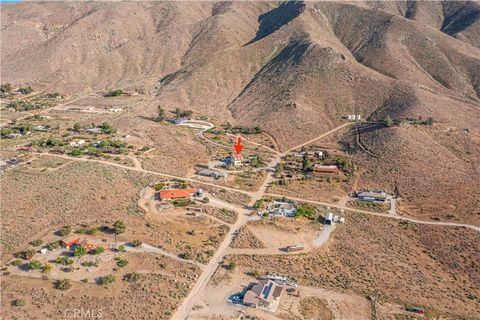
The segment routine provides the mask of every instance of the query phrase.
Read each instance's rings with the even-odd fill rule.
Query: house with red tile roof
[[[331,173],[336,174],[340,173],[340,172],[339,168],[335,165],[321,165],[315,164],[313,169],[314,169],[315,172],[326,173]]]
[[[191,188],[189,189],[175,189],[161,190],[159,193],[159,197],[161,201],[174,199],[185,198],[189,198],[191,197],[199,191],[198,189]]]
[[[73,235],[71,236],[70,236],[61,240],[62,245],[66,247],[68,249],[74,245],[78,244],[80,240],[79,236]]]

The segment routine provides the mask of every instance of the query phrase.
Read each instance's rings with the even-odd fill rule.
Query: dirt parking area
[[[305,249],[299,252],[307,252],[313,249],[313,242],[317,237],[323,227],[321,224],[313,222],[305,218],[293,218],[281,217],[272,219],[267,217],[258,221],[250,222],[240,231],[232,245],[233,248],[228,252],[231,254],[283,254],[288,253],[281,249],[293,244],[303,244]],[[290,252],[293,254],[298,252]]]

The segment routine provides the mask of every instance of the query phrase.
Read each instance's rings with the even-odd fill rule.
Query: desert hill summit
[[[70,92],[96,91],[134,83],[151,83],[152,100],[137,111],[141,114],[154,114],[158,103],[168,109],[185,108],[227,120],[237,124],[258,125],[274,136],[282,149],[307,140],[344,122],[341,117],[352,112],[372,120],[431,117],[436,124],[428,127],[409,126],[388,128],[372,126],[349,132],[341,141],[361,166],[360,179],[362,185],[383,185],[387,188],[397,188],[403,198],[408,199],[419,215],[460,215],[470,221],[480,222],[479,204],[480,114],[480,2],[381,1],[355,2],[292,2],[67,2],[25,3],[1,6],[1,63],[2,82],[27,83],[50,90]]]

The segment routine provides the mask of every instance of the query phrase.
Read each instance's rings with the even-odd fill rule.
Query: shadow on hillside
[[[297,17],[300,13],[304,11],[306,5],[301,1],[289,1],[282,4],[276,8],[262,15],[258,19],[260,25],[255,37],[244,46],[246,46],[258,41],[271,34]]]

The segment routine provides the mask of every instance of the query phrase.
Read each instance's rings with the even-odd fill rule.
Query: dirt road
[[[458,223],[450,222],[428,221],[422,220],[418,220],[414,218],[404,216],[394,215],[387,213],[378,213],[344,206],[323,202],[287,196],[276,194],[268,193],[264,195],[275,197],[285,197],[285,198],[297,201],[315,204],[319,204],[324,206],[328,206],[336,208],[341,208],[345,210],[383,217],[393,219],[409,221],[414,223],[430,225],[434,225],[456,227],[463,227],[471,229],[480,232],[480,226]]]

